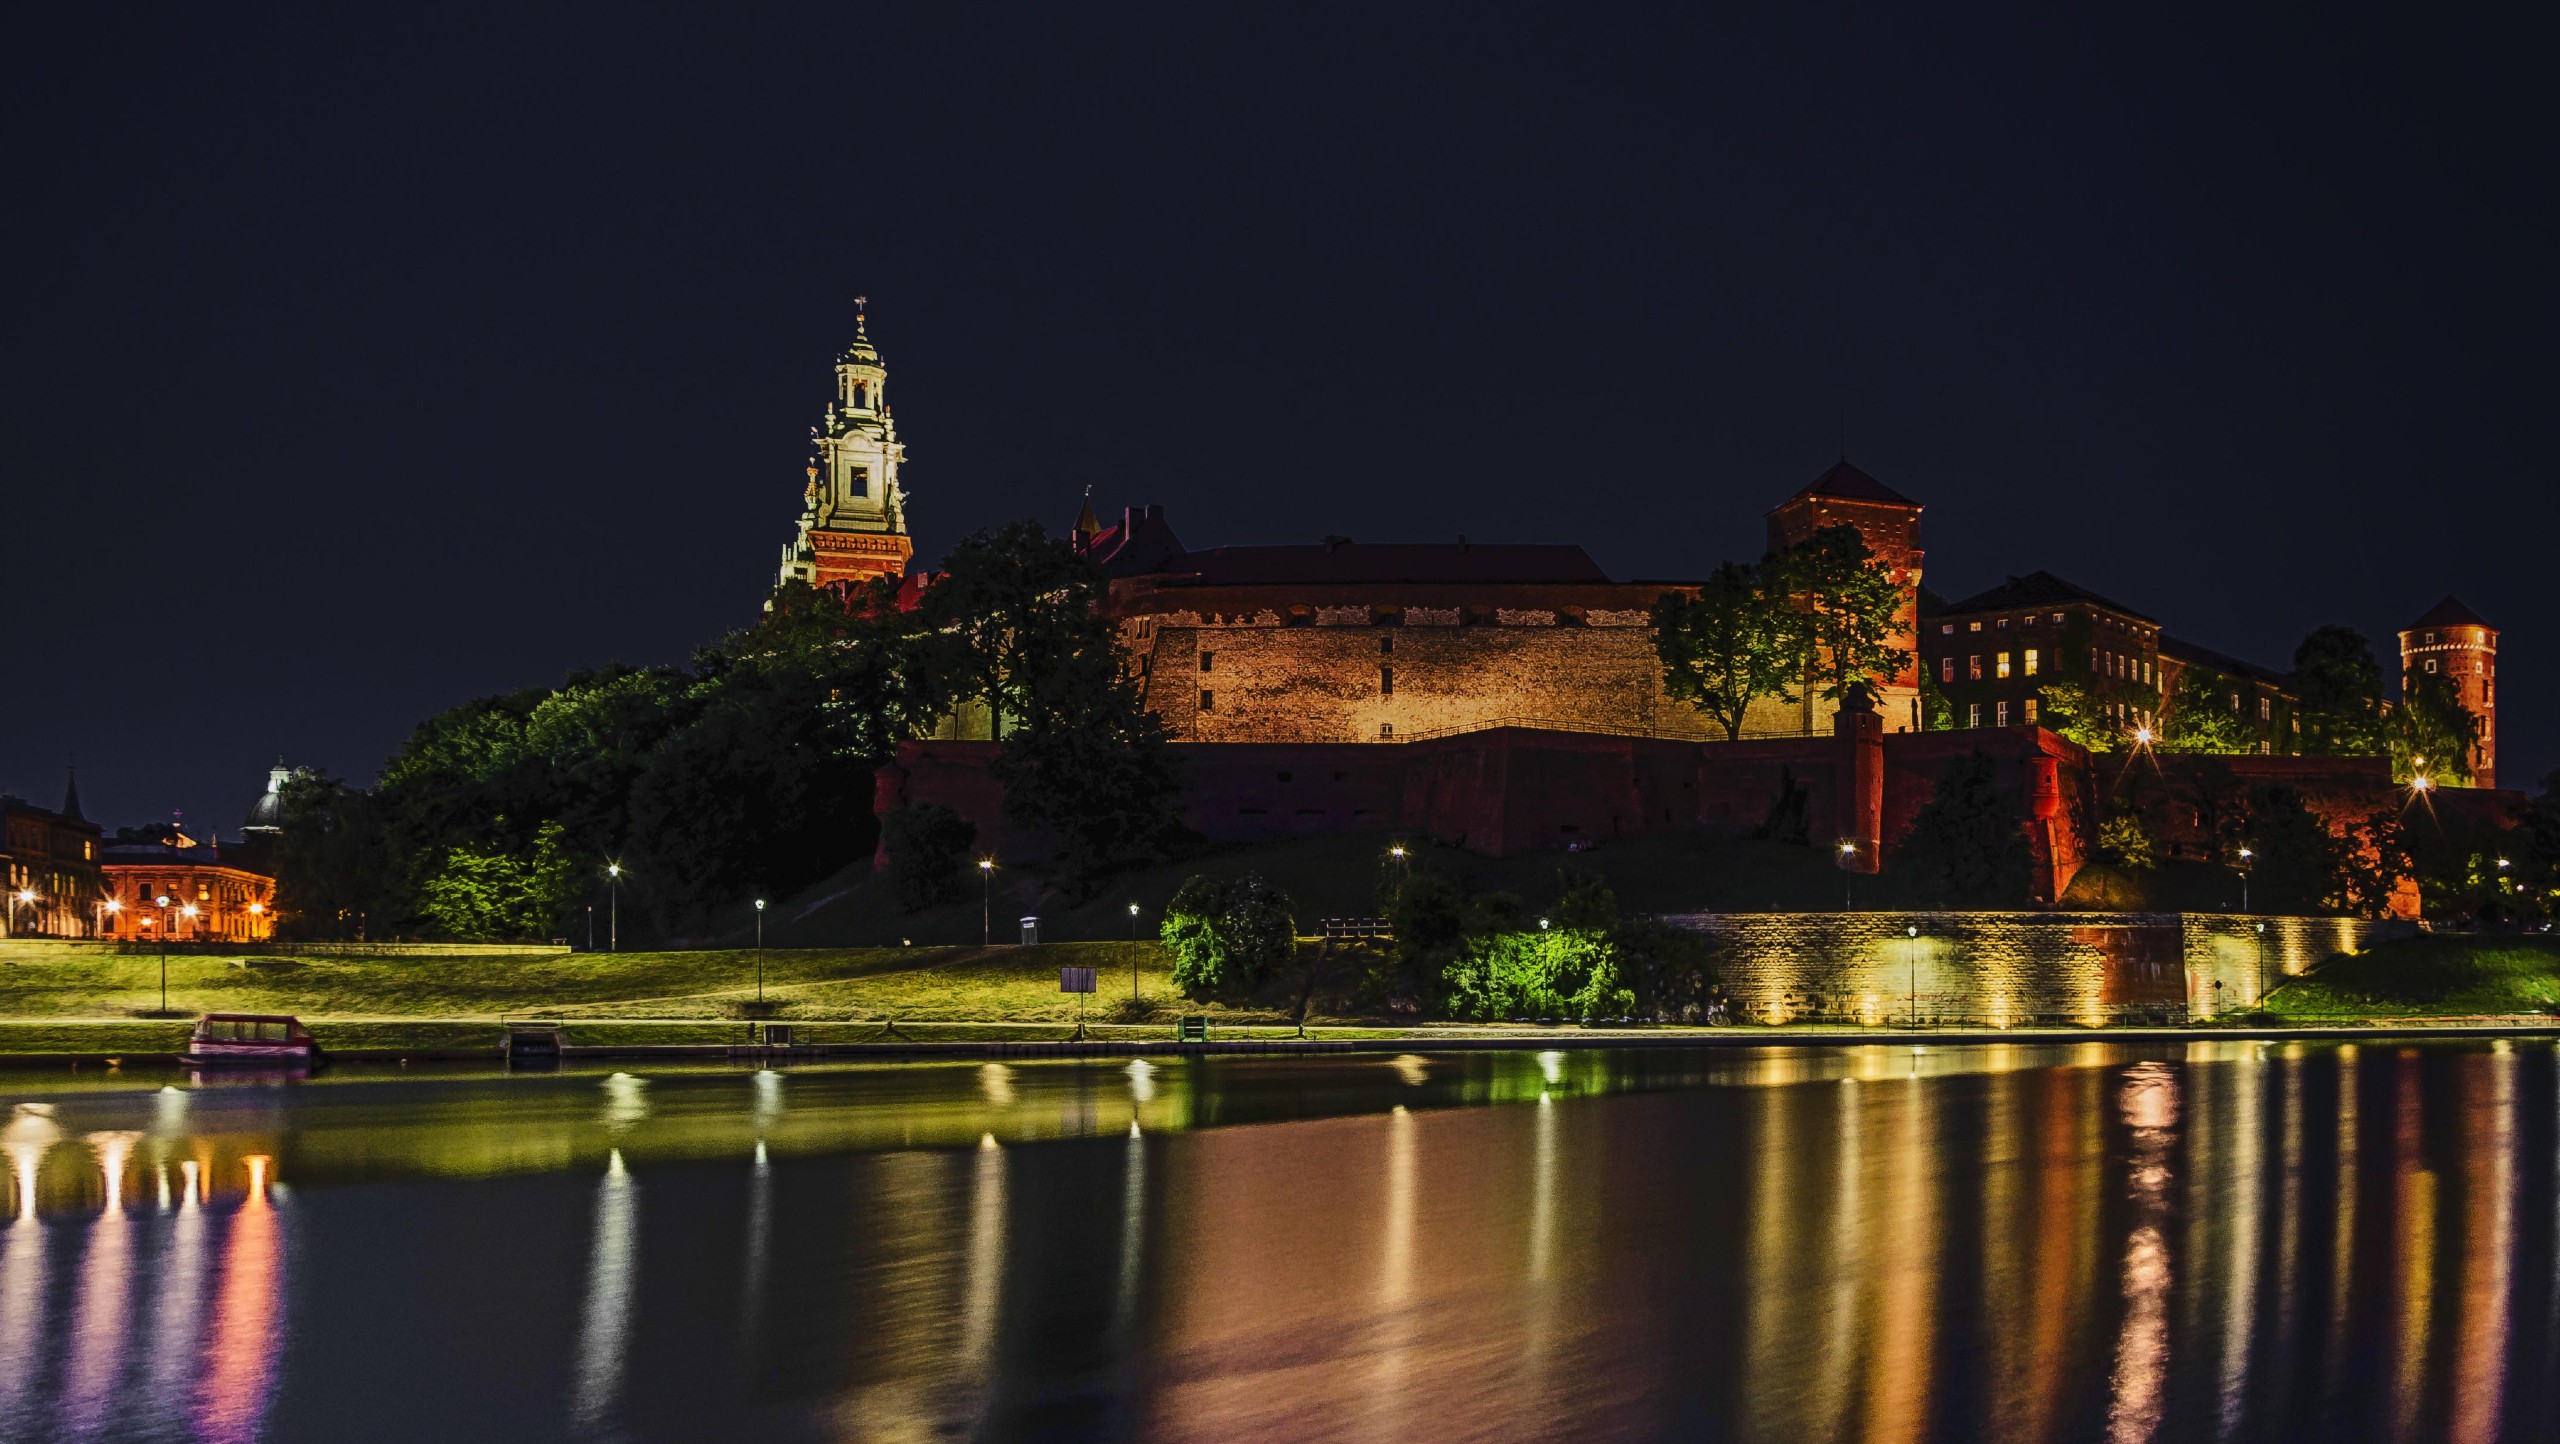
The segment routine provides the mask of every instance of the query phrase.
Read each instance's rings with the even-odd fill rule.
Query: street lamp
[[[618,881],[621,869],[617,863],[608,863],[609,887],[609,951],[618,952]]]
[[[982,946],[991,946],[991,880],[995,864],[992,858],[982,857],[977,863],[982,875]]]
[[[2243,914],[2250,912],[2248,889],[2249,883],[2250,865],[2254,857],[2253,850],[2245,845],[2238,849],[2238,856],[2241,865],[2238,870],[2242,887]]]
[[[121,913],[122,905],[120,900],[110,896],[101,905],[101,915],[97,932],[102,936],[107,935],[112,925],[110,919]]]
[[[1133,947],[1131,954],[1132,970],[1132,1002],[1134,1008],[1139,998],[1140,981],[1138,956]],[[1133,943],[1137,940],[1137,928],[1141,909],[1138,902],[1132,901],[1126,906],[1130,918],[1131,936]]]
[[[2265,978],[2265,961],[2264,950],[2266,927],[2265,921],[2259,921],[2254,926],[2257,945],[2257,977],[2258,1007],[2263,1010],[2266,995]]]
[[[169,895],[162,893],[154,899],[161,912],[159,935],[160,999],[159,1013],[167,1014],[167,948],[169,928],[168,910],[172,901]]]
[[[1917,1030],[1917,940],[1919,930],[1916,924],[1906,926],[1907,948],[1907,959],[1910,977],[1911,1025]]]
[[[2133,736],[2137,746],[2149,746],[2153,740],[2154,735],[2151,729],[2147,726],[2138,726],[2134,731]]]
[[[754,902],[756,929],[757,997],[759,1005],[764,1001],[764,957],[763,920],[767,903],[765,899],[757,898]]]
[[[14,896],[14,904],[27,906],[31,911],[37,895],[32,888],[22,888]],[[12,911],[11,928],[12,933],[16,930],[15,907]]]
[[[1854,909],[1853,893],[1855,870],[1853,864],[1859,852],[1858,843],[1852,839],[1841,839],[1836,848],[1844,876],[1844,912]]]

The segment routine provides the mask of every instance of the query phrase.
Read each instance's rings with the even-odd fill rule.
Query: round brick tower
[[[2476,785],[2483,788],[2495,787],[2495,676],[2498,630],[2459,600],[2450,595],[2398,633],[2404,678],[2421,674],[2442,674],[2452,681],[2464,706],[2480,719],[2480,734],[2472,764]]]

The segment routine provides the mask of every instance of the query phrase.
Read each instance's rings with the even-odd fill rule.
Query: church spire
[[[76,767],[67,769],[66,791],[60,814],[63,818],[73,821],[84,821],[77,785]]]
[[[912,552],[904,515],[905,500],[899,477],[904,451],[885,401],[886,366],[867,332],[867,297],[856,296],[855,337],[835,361],[836,387],[818,426],[811,428],[812,455],[804,495],[804,506],[793,544],[784,551],[779,580],[823,587],[905,575]]]

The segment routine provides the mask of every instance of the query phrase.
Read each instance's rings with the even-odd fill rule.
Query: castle
[[[1591,843],[1650,829],[1753,827],[1790,791],[1839,838],[1844,865],[1872,871],[1885,845],[1910,823],[1948,759],[1979,750],[2003,760],[2033,816],[2041,897],[2058,897],[2085,848],[2061,799],[2086,777],[2089,755],[2038,725],[2042,688],[2077,683],[2128,738],[2148,738],[2176,706],[2228,707],[2254,743],[2254,756],[2221,759],[2244,777],[2290,782],[2342,820],[2391,785],[2382,759],[2302,758],[2291,678],[2166,634],[2157,620],[2041,571],[1948,604],[1923,591],[1922,506],[1844,460],[1782,497],[1765,515],[1768,548],[1786,549],[1827,525],[1853,525],[1900,594],[1900,659],[1849,712],[1801,687],[1794,701],[1755,701],[1738,741],[1665,690],[1649,615],[1657,597],[1691,583],[1614,580],[1575,544],[1363,543],[1335,535],[1312,545],[1187,547],[1160,506],[1127,507],[1107,525],[1086,502],[1071,538],[1108,576],[1108,602],[1147,703],[1185,758],[1187,823],[1212,838],[1255,839],[1349,830],[1401,830],[1494,853]],[[806,506],[781,576],[820,585],[905,573],[911,552],[897,472],[903,453],[881,395],[887,370],[858,323],[811,460]],[[903,747],[880,774],[878,809],[932,800],[956,807],[1002,849],[1001,797],[986,769],[995,741],[992,720],[980,708]],[[2496,629],[2450,598],[2401,632],[2403,668],[2447,671],[2484,722],[2493,717]],[[2475,771],[2483,788],[2494,779],[2495,732],[2484,724]]]

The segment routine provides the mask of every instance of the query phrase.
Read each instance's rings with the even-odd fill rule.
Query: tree
[[[1254,877],[1220,881],[1196,875],[1186,880],[1167,905],[1160,931],[1161,940],[1174,955],[1171,980],[1189,996],[1245,993],[1288,961],[1296,943],[1291,901],[1285,894]]]
[[[1772,585],[1769,570],[1725,561],[1691,595],[1667,590],[1656,600],[1652,618],[1667,694],[1697,706],[1725,730],[1728,740],[1738,740],[1750,705],[1762,696],[1792,703],[1789,687],[1805,675],[1797,643],[1798,617],[1782,586]]]
[[[923,802],[894,809],[881,818],[882,845],[887,857],[889,881],[902,909],[911,913],[938,904],[966,901],[968,876],[966,864],[973,852],[979,830],[950,807]]]
[[[1906,872],[1921,895],[1945,906],[2018,906],[2028,901],[2032,864],[2022,797],[1998,783],[1996,762],[1978,750],[1946,764],[1932,796],[1893,853],[1893,867]]]
[[[504,941],[550,937],[560,920],[562,910],[580,887],[581,861],[564,846],[564,831],[557,822],[545,822],[537,829],[530,852],[521,855],[485,846],[450,847],[437,867],[421,882],[420,910],[443,936],[462,941]]]
[[[322,773],[303,769],[289,777],[281,792],[281,832],[276,848],[278,933],[286,939],[350,941],[392,930],[405,906],[400,893],[400,869],[387,844],[381,811],[370,794]]]
[[[2406,782],[2423,773],[2438,784],[2470,785],[2474,779],[2473,761],[2481,732],[2481,720],[2464,705],[2458,687],[2442,673],[2412,672],[2405,676],[2401,704],[2388,715],[2387,741],[2396,779]]]
[[[2348,844],[2332,833],[2323,821],[2309,810],[2300,794],[2283,785],[2267,784],[2252,789],[2249,796],[2250,895],[2255,911],[2298,914],[2350,909],[2354,900],[2345,857]]]
[[[2257,752],[2258,742],[2253,720],[2241,709],[2241,693],[2228,678],[2192,665],[2183,672],[2168,704],[2157,746],[2164,752],[2231,755]]]
[[[927,590],[919,612],[919,641],[909,664],[944,677],[925,689],[941,696],[984,700],[996,718],[1002,742],[993,773],[1004,786],[1007,817],[1057,841],[1051,861],[1069,892],[1089,897],[1112,869],[1161,856],[1179,826],[1179,774],[1159,721],[1147,708],[1121,649],[1115,624],[1098,609],[1106,582],[1098,565],[1026,520],[964,539],[945,560],[945,575]]]
[[[1906,658],[1908,640],[1900,620],[1904,594],[1885,568],[1875,562],[1859,530],[1845,523],[1818,528],[1804,542],[1762,563],[1765,575],[1801,601],[1796,617],[1797,674],[1820,682],[1818,696],[1837,701],[1852,682],[1871,682],[1891,676]]]
[[[2123,730],[2105,714],[2090,687],[2082,681],[2057,681],[2044,684],[2039,690],[2038,724],[2091,753],[2109,753],[2124,741]]]
[[[2325,756],[2387,756],[2382,695],[2382,673],[2369,639],[2350,628],[2330,624],[2314,630],[2300,643],[2293,658],[2304,753]]]
[[[1586,1019],[1624,1016],[1634,1009],[1635,994],[1622,983],[1616,950],[1607,932],[1549,927],[1533,931],[1513,931],[1472,938],[1445,972],[1444,988],[1449,1015],[1466,1019],[1547,1018]]]

